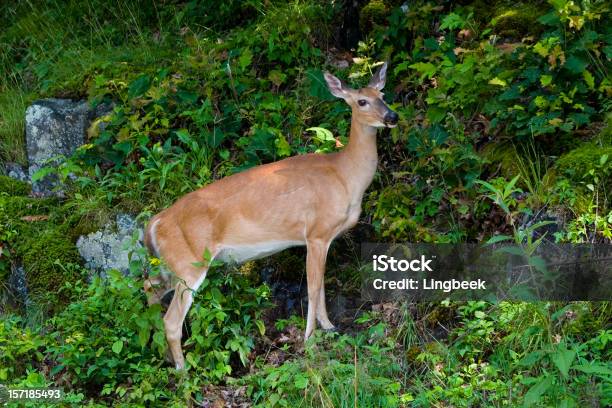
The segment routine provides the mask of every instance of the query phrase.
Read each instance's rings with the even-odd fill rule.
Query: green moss
[[[612,145],[606,146],[601,146],[595,143],[587,143],[565,154],[558,159],[555,166],[559,173],[569,179],[575,181],[582,181],[587,173],[592,169],[596,169],[604,185],[609,182],[612,175]],[[608,159],[604,166],[599,165],[602,155],[607,155]]]
[[[57,207],[57,198],[33,198],[21,196],[0,196],[0,207],[2,207],[4,212],[11,220],[16,222],[25,216],[44,215],[48,215],[53,209]]]
[[[369,33],[375,26],[384,24],[388,13],[388,9],[385,3],[381,0],[372,0],[361,9],[359,17],[360,29],[365,33]]]
[[[29,289],[35,298],[44,300],[51,305],[51,309],[55,309],[67,301],[58,290],[67,282],[72,282],[79,278],[74,269],[68,266],[72,264],[80,264],[80,257],[74,243],[58,228],[49,225],[47,228],[34,235],[26,237],[18,246],[17,251],[21,258],[25,271]]]
[[[492,142],[485,145],[481,152],[482,156],[490,163],[490,168],[491,172],[510,179],[518,174],[519,174],[519,168],[516,159],[516,153],[514,145],[509,141]]]
[[[532,4],[514,4],[510,6],[502,6],[496,9],[491,23],[495,33],[503,37],[511,37],[519,39],[525,36],[537,34],[542,28],[536,19],[543,14],[542,10],[536,5]]]
[[[10,196],[25,196],[29,194],[31,190],[31,186],[26,182],[20,181],[7,176],[0,175],[0,193],[6,193]]]
[[[8,245],[13,261],[20,263],[24,266],[29,289],[33,299],[47,310],[52,312],[58,310],[69,300],[59,289],[67,282],[71,282],[79,278],[78,269],[70,265],[79,265],[81,261],[72,236],[69,220],[56,198],[35,198],[20,196],[6,196],[0,196],[0,213],[4,215],[4,224],[14,232],[8,240]]]

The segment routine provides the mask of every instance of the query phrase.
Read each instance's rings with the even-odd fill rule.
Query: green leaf
[[[243,70],[248,67],[251,63],[252,62],[253,54],[250,49],[246,48],[242,52],[238,60],[241,70]]]
[[[153,338],[153,342],[161,349],[165,349],[166,345],[166,341],[165,337],[163,333],[159,331],[158,331],[154,333]]]
[[[149,339],[151,330],[150,327],[143,327],[145,328],[140,328],[139,333],[138,331],[139,343],[142,349],[145,347]]]
[[[36,182],[41,180],[48,175],[54,173],[57,169],[53,167],[43,167],[35,171],[31,178],[32,182]]]
[[[276,151],[276,152],[279,157],[285,157],[290,156],[291,152],[291,148],[289,144],[280,131],[275,141]]]
[[[447,29],[453,29],[462,28],[466,23],[464,19],[459,15],[455,13],[450,13],[450,14],[444,17],[440,25],[440,29],[442,30]]]
[[[507,82],[504,80],[497,77],[496,77],[492,79],[487,82],[492,85],[497,85],[502,87],[506,87],[507,86]]]
[[[421,74],[420,78],[421,80],[425,77],[431,78],[436,72],[436,66],[431,63],[418,62],[409,66],[409,68],[411,68],[417,71]]]
[[[592,374],[600,376],[604,378],[610,379],[612,376],[612,369],[605,366],[592,363],[593,364],[587,364],[575,365],[570,368],[583,372],[587,374]]]
[[[507,253],[511,255],[521,256],[522,257],[526,256],[526,253],[524,249],[518,246],[505,246],[507,247],[502,247],[495,250],[495,252],[503,253]]]
[[[303,389],[307,388],[309,381],[307,377],[298,374],[295,379],[295,380],[294,384],[297,389]]]
[[[112,351],[117,354],[118,354],[122,351],[123,347],[123,341],[119,340],[117,341],[115,341],[112,346]]]
[[[585,81],[585,82],[589,88],[590,89],[594,89],[595,85],[593,76],[589,71],[585,70],[583,72],[583,77]]]
[[[519,361],[518,364],[522,366],[531,366],[538,362],[545,354],[542,350],[537,350],[528,354]]]
[[[131,83],[128,88],[128,98],[131,99],[140,96],[150,89],[152,81],[150,77],[144,73]]]
[[[570,367],[575,358],[576,354],[575,350],[565,349],[561,349],[561,348],[555,352],[552,356],[552,360],[557,367],[564,378],[567,378]]]
[[[513,238],[507,235],[497,235],[492,237],[484,244],[485,246],[494,244],[499,242],[511,240]]]
[[[178,137],[180,141],[189,146],[192,139],[187,129],[180,129],[175,131],[176,136]]]
[[[576,74],[583,72],[588,64],[582,59],[574,55],[573,55],[569,57],[564,65],[564,68]]]
[[[316,69],[310,69],[306,71],[306,77],[308,78],[309,86],[309,95],[322,100],[333,100],[337,98],[331,94],[324,79],[322,70]]]
[[[539,401],[541,396],[551,387],[553,379],[549,376],[543,378],[530,388],[525,395],[524,402],[524,406],[526,407],[530,406]]]
[[[540,77],[540,81],[542,85],[543,86],[548,86],[552,81],[553,77],[550,75],[543,75]]]
[[[310,131],[316,132],[315,133],[315,138],[322,142],[329,141],[333,141],[335,140],[331,131],[321,127],[312,127],[305,130]]]
[[[546,273],[547,272],[546,263],[544,259],[542,257],[538,256],[530,256],[528,260],[529,265],[533,266],[535,269],[542,273]]]
[[[262,335],[262,337],[265,333],[265,326],[263,322],[264,321],[259,320],[255,320],[255,323],[259,331],[260,335]]]

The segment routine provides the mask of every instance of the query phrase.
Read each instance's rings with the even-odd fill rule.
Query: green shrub
[[[191,322],[191,335],[185,342],[185,356],[188,367],[200,376],[214,382],[220,381],[234,371],[233,367],[246,366],[249,360],[249,355],[255,346],[255,335],[264,335],[265,327],[262,318],[265,309],[272,305],[269,301],[269,288],[265,285],[256,285],[252,276],[246,276],[236,270],[223,270],[214,269],[209,271],[205,280],[194,299],[194,304],[188,315]]]
[[[26,371],[37,368],[44,358],[43,350],[47,344],[47,340],[26,326],[22,318],[14,315],[2,315],[0,319],[0,382],[5,383],[11,383],[26,373]]]
[[[398,406],[401,399],[410,400],[400,393],[401,368],[393,352],[396,346],[392,339],[383,340],[385,327],[382,323],[373,326],[369,331],[352,336],[344,335],[317,335],[307,344],[303,358],[288,361],[279,366],[266,366],[263,370],[239,380],[239,383],[248,385],[248,392],[257,407],[320,406],[350,407],[355,406]]]

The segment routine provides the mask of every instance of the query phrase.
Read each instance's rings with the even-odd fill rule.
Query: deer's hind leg
[[[163,257],[168,266],[175,275],[175,279],[174,294],[163,319],[165,328],[166,336],[172,358],[177,369],[184,369],[184,358],[181,343],[183,323],[193,301],[193,295],[197,290],[205,279],[208,268],[203,266],[199,266],[193,265],[203,261],[195,257],[186,242],[184,245],[173,245],[174,251]],[[214,257],[215,252],[211,250]]]

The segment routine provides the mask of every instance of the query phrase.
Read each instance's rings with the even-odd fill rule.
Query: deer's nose
[[[398,123],[399,117],[397,113],[393,111],[390,110],[385,114],[384,119],[384,123],[386,124],[390,124],[394,125]]]

